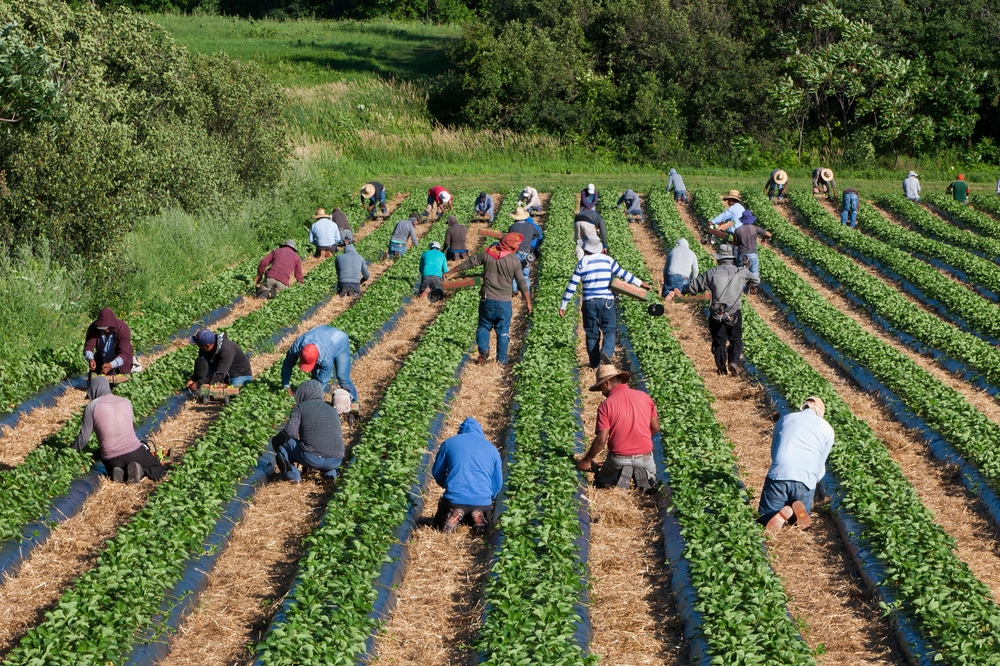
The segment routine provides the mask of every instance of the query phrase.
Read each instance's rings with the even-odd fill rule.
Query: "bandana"
[[[487,254],[497,259],[502,258],[516,251],[523,239],[523,235],[516,232],[509,232],[502,237],[498,244],[491,247],[487,250]]]

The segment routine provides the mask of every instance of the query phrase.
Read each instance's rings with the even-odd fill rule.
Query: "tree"
[[[21,25],[14,23],[7,23],[0,28],[0,121],[11,124],[18,123],[29,125],[52,118],[60,109],[60,96],[55,81],[55,67],[47,56],[43,45],[30,46]]]

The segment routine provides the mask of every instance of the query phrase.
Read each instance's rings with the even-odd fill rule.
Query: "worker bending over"
[[[418,217],[417,213],[413,210],[408,218],[397,222],[389,241],[388,250],[388,256],[391,258],[397,258],[402,256],[407,251],[407,241],[410,240],[415,248],[419,242],[416,232],[415,227]]]
[[[688,240],[682,237],[677,240],[674,248],[668,253],[663,270],[664,281],[660,296],[665,296],[672,290],[683,290],[691,280],[697,277],[699,273],[699,266],[697,257],[694,252],[690,249]]]
[[[256,282],[257,290],[256,294],[257,298],[272,298],[289,286],[293,273],[297,282],[301,283],[303,280],[302,263],[293,239],[288,239],[279,247],[266,255],[259,264]]]
[[[776,197],[779,203],[783,202],[786,189],[788,182],[788,177],[786,172],[780,169],[773,169],[765,186],[765,192],[773,205]]]
[[[526,186],[521,192],[519,198],[518,205],[524,208],[529,213],[542,213],[542,206],[538,192],[534,187]]]
[[[441,291],[443,276],[448,269],[446,256],[441,250],[441,244],[436,241],[430,242],[430,248],[421,255],[419,267],[421,278],[417,293],[423,298],[427,298],[432,291],[436,290]]]
[[[857,217],[859,205],[859,193],[854,187],[844,188],[842,193],[841,216],[842,225],[848,225],[855,229],[857,225]]]
[[[913,171],[909,171],[907,176],[902,182],[903,193],[905,197],[914,202],[919,203],[920,199],[921,186],[918,178],[918,174]]]
[[[744,288],[747,284],[756,285],[760,283],[760,279],[747,268],[735,266],[735,249],[730,244],[722,244],[714,256],[719,264],[693,280],[682,290],[675,289],[666,296],[667,303],[680,295],[695,295],[708,290],[711,294],[709,326],[712,338],[712,350],[719,374],[739,374],[742,370],[743,349],[742,326],[742,297]]]
[[[757,239],[765,240],[773,236],[770,232],[756,225],[757,219],[750,210],[745,210],[740,218],[740,226],[732,234],[735,240],[736,258],[736,265],[741,266],[745,265],[749,267],[751,273],[757,277],[758,283],[760,279]]]
[[[488,221],[492,223],[494,216],[494,201],[492,197],[485,192],[480,192],[474,204],[474,214],[477,216],[481,216],[486,217]]]
[[[445,491],[438,504],[434,525],[445,532],[454,532],[460,523],[472,524],[474,533],[482,535],[488,532],[492,523],[494,502],[502,487],[503,480],[501,458],[495,446],[485,438],[483,428],[475,418],[469,416],[461,423],[456,434],[444,440],[436,454],[432,469],[433,478]]]
[[[479,355],[478,364],[485,363],[489,358],[491,331],[495,330],[497,339],[496,361],[501,364],[506,364],[508,359],[509,331],[512,314],[512,281],[516,282],[529,314],[533,310],[527,283],[523,274],[520,260],[516,257],[516,251],[522,239],[518,233],[506,233],[499,243],[481,251],[450,270],[445,277],[479,266],[483,266],[483,282],[479,307],[479,317],[476,338]]]
[[[84,409],[80,432],[74,443],[75,450],[81,451],[87,446],[92,434],[96,432],[99,448],[96,455],[102,462],[113,481],[122,482],[127,477],[129,483],[138,483],[145,475],[155,481],[161,479],[164,469],[158,459],[135,434],[133,423],[134,417],[133,406],[128,399],[112,394],[107,380],[103,377],[93,377],[88,384],[86,396],[90,401]]]
[[[316,256],[320,258],[327,258],[335,254],[341,242],[340,229],[323,208],[319,208],[313,218],[314,222],[310,229],[308,241],[316,247]]]
[[[196,390],[203,384],[212,385],[222,383],[238,387],[252,380],[252,371],[250,363],[245,353],[236,343],[226,337],[224,333],[215,333],[206,328],[200,330],[191,338],[191,342],[199,347],[199,354],[195,361],[193,377],[187,382],[187,389]]]
[[[652,454],[652,436],[661,431],[656,407],[647,393],[628,387],[629,373],[618,371],[613,365],[603,364],[598,369],[595,382],[588,390],[601,392],[606,398],[598,408],[594,440],[586,454],[577,464],[578,469],[586,471],[591,469],[592,463],[606,448],[609,453],[596,475],[595,484],[600,488],[616,486],[625,489],[630,488],[633,479],[640,490],[655,491],[657,473]]]
[[[713,225],[719,225],[719,230],[731,233],[741,225],[740,218],[745,210],[741,199],[740,192],[736,190],[730,190],[727,194],[722,196],[723,205],[727,208],[709,222]]]
[[[447,228],[445,236],[444,245],[447,260],[465,259],[468,255],[467,242],[467,237],[468,227],[458,222],[457,216],[452,215],[447,218]]]
[[[447,209],[449,213],[453,212],[452,195],[442,186],[435,186],[428,190],[426,213],[428,217],[434,215],[435,219]]]
[[[559,312],[560,317],[565,317],[566,309],[578,286],[582,281],[582,317],[590,368],[598,368],[602,354],[609,358],[613,356],[617,337],[616,303],[610,285],[612,278],[616,276],[640,288],[644,286],[642,281],[619,266],[615,260],[603,252],[603,247],[596,236],[590,236],[585,240],[584,247],[585,256],[578,263],[565,290]],[[600,338],[603,334],[603,346]]]
[[[349,391],[353,400],[358,402],[358,394],[350,376],[351,362],[351,353],[349,337],[345,332],[330,326],[322,325],[308,331],[297,338],[286,353],[281,372],[282,387],[291,394],[290,386],[292,371],[297,362],[302,372],[310,374],[312,379],[317,379],[324,387],[335,374],[341,388]]]
[[[671,168],[668,173],[669,177],[666,189],[668,193],[673,192],[675,201],[680,200],[687,202],[688,200],[686,192],[686,187],[680,174],[673,168]]]
[[[335,266],[338,278],[338,293],[341,297],[361,294],[361,283],[371,278],[365,259],[357,252],[353,243],[346,243],[343,251],[335,260]]]
[[[589,210],[595,210],[598,203],[599,195],[594,184],[590,183],[580,192],[580,211]]]
[[[532,251],[536,241],[540,238],[540,231],[533,221],[529,222],[530,217],[526,210],[520,207],[514,213],[509,214],[515,221],[508,227],[508,233],[515,233],[520,235],[522,239],[515,254],[521,263],[523,276],[530,290],[530,264],[535,258]],[[517,281],[511,283],[513,293],[517,292],[519,288]]]
[[[345,450],[339,414],[335,408],[324,400],[324,385],[318,380],[306,380],[294,392],[295,403],[286,425],[272,440],[276,456],[276,466],[285,479],[295,483],[301,482],[301,473],[297,465],[318,470],[327,479],[336,478],[338,468],[344,456]]]
[[[110,308],[104,307],[87,329],[84,347],[84,355],[91,373],[106,375],[116,373],[128,375],[132,373],[135,365],[135,372],[142,368],[134,362],[134,353],[129,326],[117,317]]]
[[[794,516],[799,527],[805,529],[811,526],[810,513],[817,485],[825,474],[825,463],[834,443],[835,434],[833,429],[825,419],[825,403],[818,397],[808,397],[798,412],[786,414],[777,423],[772,436],[771,453],[772,462],[762,487],[759,509],[761,523],[765,524],[768,531],[775,533]]]
[[[376,204],[383,215],[387,215],[386,194],[383,184],[373,181],[363,185],[360,192],[361,196],[361,201],[370,217],[374,217]]]
[[[828,168],[817,168],[812,172],[813,192],[815,194],[826,193],[830,201],[836,199],[836,188],[833,171]]]
[[[640,223],[643,219],[643,212],[639,196],[632,189],[626,189],[617,202],[616,207],[620,209],[623,205],[625,214],[630,217],[638,215]]]
[[[603,248],[607,248],[607,233],[605,223],[602,216],[595,210],[585,210],[576,214],[574,219],[575,231],[575,239],[577,244],[576,255],[578,259],[582,259],[584,255],[583,245],[586,238],[592,235],[597,235],[600,239]]]

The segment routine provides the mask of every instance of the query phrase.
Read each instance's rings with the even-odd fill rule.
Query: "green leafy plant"
[[[943,212],[945,216],[974,231],[990,238],[1000,240],[1000,228],[995,220],[967,205],[959,203],[949,196],[930,194],[922,198]]]
[[[939,239],[947,244],[979,253],[990,259],[1000,260],[1000,240],[965,231],[927,211],[924,207],[901,196],[890,196],[882,195],[875,198],[876,204],[899,216],[915,229],[923,234]],[[902,249],[907,250],[902,244],[905,240],[907,246],[917,241],[911,235],[897,233],[883,234],[880,227],[866,227],[865,231],[871,233],[884,241]],[[926,251],[927,256],[938,256]],[[942,255],[937,257],[947,261]]]

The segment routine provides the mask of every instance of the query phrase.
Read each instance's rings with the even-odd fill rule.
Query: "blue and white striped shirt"
[[[611,299],[613,295],[609,288],[613,276],[616,276],[631,284],[640,285],[640,280],[620,267],[614,259],[604,254],[595,254],[586,256],[579,261],[564,294],[561,309],[565,309],[576,290],[579,283],[583,282],[582,300],[601,299]]]

